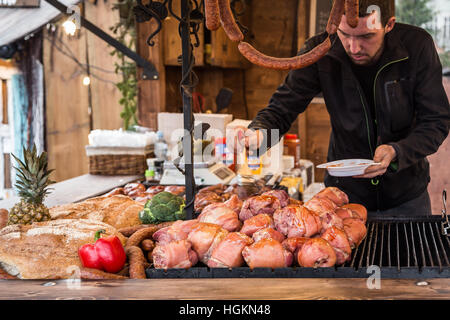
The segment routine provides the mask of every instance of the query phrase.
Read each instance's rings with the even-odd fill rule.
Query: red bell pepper
[[[126,253],[118,237],[116,236],[111,236],[100,238],[100,234],[105,232],[105,230],[98,230],[95,235],[95,244],[85,244],[79,248],[78,253],[83,266],[87,268],[92,268],[97,269],[111,273],[115,273],[121,270],[124,266],[126,259]]]

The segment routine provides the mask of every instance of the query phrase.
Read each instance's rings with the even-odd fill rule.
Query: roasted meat
[[[329,242],[330,245],[334,248],[336,255],[336,264],[340,265],[341,264],[350,259],[351,255],[351,249],[349,241],[346,234],[342,229],[332,226],[323,233],[321,237]]]
[[[208,205],[214,203],[219,203],[223,202],[223,200],[221,196],[214,192],[210,191],[205,191],[207,192],[198,193],[195,198],[194,204],[194,208],[195,212],[202,212],[203,209]]]
[[[244,264],[244,260],[242,256],[242,252],[245,247],[253,243],[253,240],[249,237],[242,233],[236,232],[232,232],[227,234],[224,238],[215,248],[212,252],[211,256],[208,262],[208,266],[212,268],[220,267],[225,268],[239,267]]]
[[[250,237],[256,232],[262,229],[269,227],[274,228],[274,222],[273,217],[267,214],[259,214],[255,216],[254,216],[249,219],[245,220],[240,232],[245,234]]]
[[[252,238],[254,242],[257,242],[263,239],[273,239],[281,243],[285,239],[284,235],[279,232],[273,228],[269,227],[263,229],[261,229],[252,234]]]
[[[335,251],[331,245],[325,240],[321,238],[312,238],[305,242],[299,251],[298,250],[297,260],[300,266],[305,267],[311,267],[315,268],[320,267],[331,267],[335,265],[336,261],[336,255]]]
[[[287,250],[293,253],[294,255],[295,260],[296,260],[298,251],[300,250],[304,243],[310,239],[311,238],[301,237],[293,237],[285,239],[282,243],[283,247]]]
[[[344,192],[339,189],[335,187],[327,187],[319,192],[313,197],[319,199],[326,198],[332,201],[337,205],[335,206],[342,206],[349,203],[349,201],[348,197]]]
[[[207,264],[214,250],[219,244],[226,236],[229,232],[218,225],[214,224],[206,223],[198,223],[188,235],[188,240],[192,243],[192,247],[197,254],[200,261],[201,261],[205,264]]]
[[[354,203],[350,203],[343,206],[342,205],[342,209],[349,209],[351,210],[353,214],[352,218],[357,218],[361,220],[364,224],[367,220],[367,209],[362,205]]]
[[[327,198],[316,198],[314,197],[308,201],[303,205],[312,211],[319,216],[322,224],[322,229],[319,231],[322,233],[327,229],[332,226],[336,226],[340,228],[344,228],[343,227],[342,219],[334,212],[337,208],[336,204],[332,201]]]
[[[243,201],[241,201],[237,195],[231,195],[231,197],[223,203],[225,204],[225,205],[237,213],[238,216],[243,206]]]
[[[280,242],[273,239],[263,239],[248,246],[243,249],[242,255],[244,259],[247,264],[251,269],[256,268],[262,267],[271,268],[278,268],[289,267],[293,261],[293,257],[292,253],[285,249],[283,247]]]
[[[146,191],[145,189],[145,193],[149,194],[154,195],[156,194],[164,191],[166,187],[161,185],[157,185],[155,186],[150,186]]]
[[[171,226],[163,228],[155,232],[152,237],[156,241],[160,244],[165,244],[173,241],[180,240],[186,240],[189,234],[192,230],[198,223],[198,220],[194,219],[195,220],[179,220],[173,223]]]
[[[361,220],[357,219],[348,218],[343,220],[343,229],[346,234],[350,244],[351,248],[354,248],[358,246],[362,241],[365,237],[367,232],[367,229],[365,225]]]
[[[152,258],[155,269],[181,268],[190,268],[198,262],[198,258],[196,253],[192,250],[190,242],[185,240],[179,240],[167,243],[163,245],[157,244],[152,253]]]
[[[326,213],[332,212],[336,212],[335,211],[337,207],[335,203],[327,198],[319,198],[313,197],[308,201],[304,203],[304,206],[310,210],[321,216]]]
[[[320,231],[322,227],[321,221],[319,217],[311,211],[303,206],[289,205],[281,209],[278,209],[274,214],[274,221],[276,230],[277,230],[289,238],[292,237],[310,237]]]
[[[275,211],[281,207],[280,201],[276,197],[268,195],[257,196],[251,197],[244,201],[241,212],[240,211],[239,218],[240,220],[244,221],[256,215],[261,214],[267,214],[272,215]]]
[[[140,183],[129,183],[125,185],[123,189],[124,194],[132,198],[136,197],[136,195],[140,194],[145,192],[146,189],[144,185]]]
[[[185,192],[185,186],[178,186],[175,185],[171,186],[166,186],[164,189],[164,191],[172,193],[179,196],[183,195]]]
[[[284,207],[288,205],[290,201],[290,198],[287,192],[283,190],[272,190],[262,193],[263,197],[265,195],[273,196],[277,198],[280,202],[281,207]]]
[[[238,214],[233,210],[225,203],[212,203],[204,208],[201,214],[197,217],[199,222],[211,223],[219,225],[228,231],[232,232],[240,229],[242,224],[238,217]]]

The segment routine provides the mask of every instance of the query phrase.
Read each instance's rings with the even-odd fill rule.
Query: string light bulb
[[[62,25],[64,29],[66,34],[72,36],[74,36],[77,28],[75,23],[71,20],[66,20]]]
[[[88,86],[89,86],[91,81],[89,76],[85,76],[83,79],[83,85]]]

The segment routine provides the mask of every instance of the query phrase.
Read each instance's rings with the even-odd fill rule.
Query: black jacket
[[[280,136],[287,132],[299,113],[303,112],[315,96],[322,92],[331,121],[332,131],[329,144],[328,161],[351,158],[372,159],[377,146],[381,144],[391,144],[397,152],[397,159],[383,176],[373,179],[340,178],[325,175],[326,186],[336,186],[348,194],[351,202],[361,203],[371,210],[383,210],[397,206],[416,197],[425,191],[430,180],[429,164],[425,157],[436,152],[448,134],[450,123],[450,109],[448,100],[442,84],[442,67],[432,37],[424,30],[413,26],[397,23],[392,31],[385,35],[385,46],[374,85],[376,119],[372,119],[364,93],[352,70],[351,63],[337,35],[332,36],[333,45],[329,52],[316,63],[306,68],[291,71],[270,99],[269,105],[258,113],[248,128],[280,129]],[[309,39],[299,54],[307,52],[325,39],[325,33]],[[374,137],[374,128],[376,122],[378,137]]]

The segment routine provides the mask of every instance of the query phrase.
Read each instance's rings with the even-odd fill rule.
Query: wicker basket
[[[152,144],[144,148],[122,147],[104,147],[86,146],[86,151],[89,161],[89,173],[95,175],[144,175],[147,168],[146,159],[154,157],[154,149]]]

